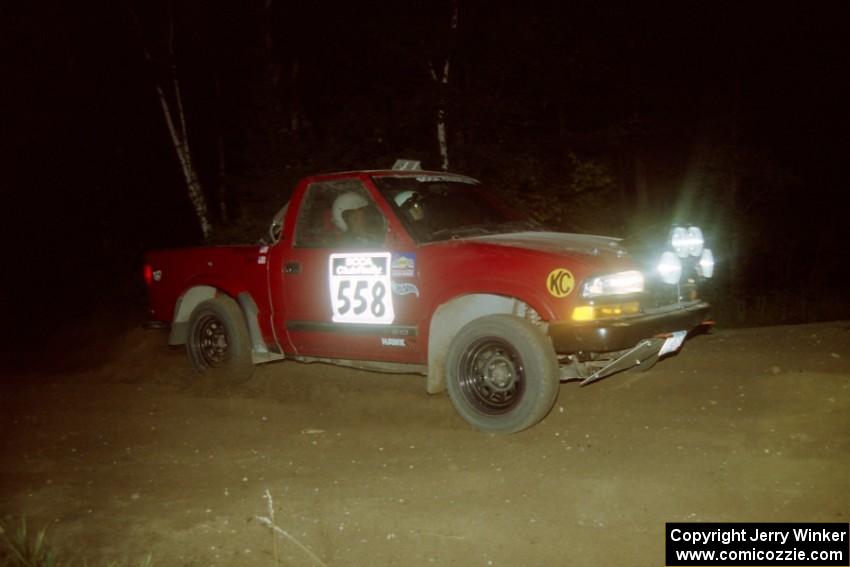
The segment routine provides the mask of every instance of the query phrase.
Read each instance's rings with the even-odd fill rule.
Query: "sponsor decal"
[[[417,286],[413,284],[409,283],[402,283],[392,282],[392,293],[396,295],[405,295],[414,294],[418,299],[419,295],[419,291]]]
[[[550,294],[555,297],[560,298],[566,297],[571,293],[575,286],[575,281],[574,277],[570,271],[564,268],[558,268],[551,271],[547,277],[546,286]]]
[[[259,256],[257,260],[257,263],[260,264],[266,264],[267,260],[267,257],[265,256]]]
[[[415,253],[399,253],[393,255],[391,266],[391,275],[394,277],[413,277],[415,273]]]
[[[269,246],[265,245],[260,247],[259,252],[261,254],[267,254],[269,249]]]
[[[366,254],[335,254],[331,256],[332,272],[332,276],[382,276],[387,274],[387,259],[385,256]]]
[[[381,337],[381,342],[382,346],[404,347],[406,346],[406,342],[404,338],[386,337]]]
[[[153,281],[157,282],[161,281],[162,277],[162,271],[160,270],[154,270],[152,273],[152,277]]]

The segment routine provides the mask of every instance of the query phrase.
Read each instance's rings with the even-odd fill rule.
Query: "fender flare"
[[[192,312],[201,302],[212,299],[221,294],[231,295],[219,288],[207,285],[196,285],[188,289],[177,299],[168,344],[174,346],[186,344],[188,337],[188,325]],[[259,327],[258,308],[251,294],[244,290],[236,295],[235,300],[243,315],[251,342],[251,348],[255,363],[266,362],[273,359],[283,358],[282,354],[270,352]]]
[[[497,314],[506,314],[529,320],[545,332],[547,325],[540,317],[536,310],[524,301],[513,297],[487,293],[474,293],[456,297],[438,306],[430,320],[428,346],[428,372],[426,382],[426,391],[430,394],[435,394],[446,390],[446,360],[448,351],[452,341],[457,334],[466,324],[481,317]]]
[[[173,346],[186,344],[188,332],[188,322],[191,315],[197,305],[204,301],[215,298],[219,291],[216,287],[205,285],[196,285],[183,292],[176,302],[171,327],[168,344]]]

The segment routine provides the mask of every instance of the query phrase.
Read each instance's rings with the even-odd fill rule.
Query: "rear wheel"
[[[493,315],[470,322],[456,336],[448,352],[446,374],[448,392],[455,408],[464,419],[480,430],[496,433],[514,433],[530,427],[546,416],[556,400],[559,386],[559,377],[556,356],[550,340],[528,321],[507,315]]]
[[[242,311],[234,300],[227,296],[219,296],[213,299],[202,302],[194,310],[189,320],[188,340],[186,345],[189,359],[193,367],[199,374],[221,383],[240,383],[246,381],[252,376],[254,369],[252,358],[250,339]]]

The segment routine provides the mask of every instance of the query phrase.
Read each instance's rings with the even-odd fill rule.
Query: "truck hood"
[[[560,253],[569,252],[596,256],[609,255],[620,257],[627,255],[626,249],[622,246],[621,239],[601,236],[570,233],[540,232],[520,232],[470,237],[463,240],[527,249],[549,253]]]

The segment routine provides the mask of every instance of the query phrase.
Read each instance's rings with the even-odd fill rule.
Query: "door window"
[[[308,187],[300,212],[296,227],[295,246],[307,248],[369,248],[382,247],[385,241],[387,226],[386,220],[379,210],[362,182],[356,179],[341,180],[315,183]]]

